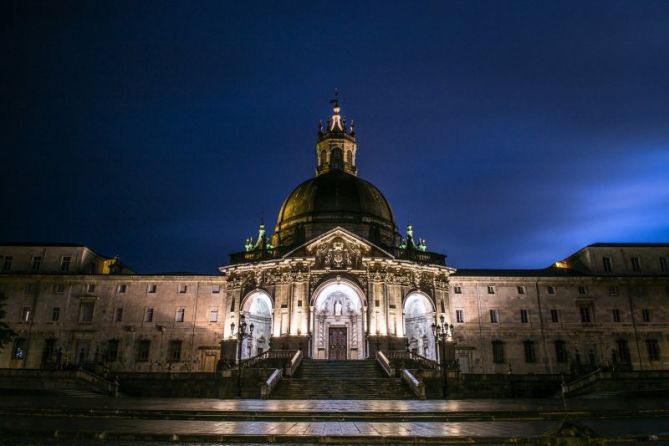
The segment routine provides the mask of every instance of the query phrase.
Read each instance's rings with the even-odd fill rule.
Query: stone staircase
[[[346,400],[359,399],[363,400],[376,399],[417,399],[409,388],[400,378],[387,376],[375,360],[324,360],[304,359],[298,371],[293,378],[284,378],[271,395],[270,399],[321,399],[328,400],[339,399]]]

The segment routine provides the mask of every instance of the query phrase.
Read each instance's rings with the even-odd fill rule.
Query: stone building
[[[110,371],[206,371],[233,364],[238,351],[244,359],[270,350],[300,350],[313,359],[363,359],[382,351],[409,350],[429,359],[439,360],[434,323],[446,322],[446,332],[442,339],[450,345],[462,373],[573,373],[603,364],[640,370],[669,369],[669,244],[593,244],[547,268],[532,270],[467,270],[447,266],[444,255],[428,251],[425,241],[414,236],[411,225],[402,237],[389,204],[377,187],[358,177],[355,129],[343,120],[336,101],[326,126],[321,125],[316,142],[316,176],[295,187],[282,205],[271,237],[261,225],[256,239],[247,239],[243,251],[231,255],[230,264],[220,268],[220,275],[149,275],[134,273],[116,259],[100,255],[85,246],[53,243],[0,243],[0,290],[5,296],[6,320],[19,335],[0,352],[0,367],[19,368],[59,367],[68,364],[101,364]],[[235,336],[242,320],[255,328],[238,350]]]

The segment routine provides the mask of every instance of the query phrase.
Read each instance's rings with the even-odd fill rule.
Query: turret
[[[357,147],[355,137],[355,130],[352,119],[349,126],[347,127],[346,119],[341,115],[341,108],[339,104],[338,95],[336,94],[334,99],[329,102],[332,104],[332,114],[327,121],[327,125],[324,127],[321,121],[318,131],[316,148],[317,162],[316,175],[320,175],[335,169],[342,170],[350,174],[357,176],[357,169],[355,165]]]

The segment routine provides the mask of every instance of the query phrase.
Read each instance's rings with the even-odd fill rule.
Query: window
[[[551,322],[556,323],[560,322],[559,321],[559,313],[557,309],[552,309],[550,310],[551,316]]]
[[[459,323],[464,323],[464,310],[460,309],[456,309],[456,322]]]
[[[631,358],[627,341],[624,339],[618,339],[616,342],[618,350],[617,359],[624,363],[631,363]]]
[[[185,284],[180,284],[179,287],[179,293],[186,293],[187,291],[187,285]]]
[[[212,292],[213,294],[217,294],[220,293],[220,286],[219,284],[216,284],[212,285]]]
[[[667,257],[660,257],[659,260],[660,266],[660,270],[663,272],[669,272],[669,263],[667,259]]]
[[[578,289],[578,294],[581,295],[585,295],[587,294],[587,290],[585,286],[579,286]]]
[[[342,151],[339,147],[335,147],[331,152],[330,168],[333,169],[342,169],[343,165],[342,157]]]
[[[487,286],[488,295],[489,294],[495,294],[495,287],[491,285]]]
[[[521,309],[520,312],[521,322],[524,323],[528,323],[529,321],[528,310],[524,309]]]
[[[151,294],[156,293],[157,289],[157,285],[155,284],[149,284],[147,288],[147,292]]]
[[[504,363],[505,359],[504,350],[504,343],[500,341],[493,341],[492,344],[493,358],[493,362],[498,363]]]
[[[618,288],[615,286],[609,286],[608,288],[608,292],[609,296],[614,296],[618,295]]]
[[[518,286],[517,289],[517,293],[520,295],[522,295],[526,293],[526,288],[523,286]]]
[[[641,269],[640,262],[640,258],[638,257],[631,257],[631,262],[633,271],[640,271]]]
[[[621,322],[621,314],[619,309],[613,309],[612,312],[612,316],[613,322]]]
[[[153,320],[154,313],[154,309],[150,307],[145,309],[144,320],[144,322],[152,322]]]
[[[556,288],[553,286],[547,286],[546,289],[548,294],[551,295],[555,295],[556,293]]]
[[[642,309],[642,318],[643,322],[649,322],[651,321],[651,317],[650,310],[648,309]]]
[[[114,314],[113,318],[114,322],[122,322],[123,318],[123,308],[117,308],[114,310]]]
[[[375,301],[375,307],[380,307],[380,301],[381,300],[377,299]]]
[[[10,271],[12,267],[13,256],[5,256],[3,264],[3,271]]]
[[[184,322],[185,316],[185,308],[178,308],[176,314],[176,319],[175,317],[176,322]]]
[[[23,307],[21,319],[24,322],[29,322],[31,317],[31,308],[29,307]]]
[[[26,340],[25,338],[18,338],[16,339],[15,339],[13,348],[12,353],[12,358],[21,360],[25,358]]]
[[[490,322],[493,323],[498,323],[498,314],[496,309],[490,309],[489,314],[490,312]]]
[[[297,303],[297,307],[300,308],[302,307],[302,300],[298,300]],[[390,303],[389,308],[394,309],[395,307],[395,305],[391,304]]]
[[[94,308],[94,302],[81,302],[80,307],[80,312],[79,321],[83,323],[89,323],[93,320]]]
[[[579,307],[580,311],[581,321],[583,323],[588,323],[592,322],[591,317],[591,310],[589,306],[581,306]]]
[[[126,293],[127,291],[127,284],[119,284],[117,288],[117,292],[120,293]]]
[[[532,341],[524,341],[523,344],[524,348],[525,362],[528,363],[534,363],[536,362],[536,358],[535,343]]]
[[[54,285],[54,293],[57,294],[63,294],[65,291],[65,286],[63,283],[59,283]]]
[[[71,258],[70,256],[64,256],[62,257],[61,258],[60,267],[60,271],[63,272],[68,272],[70,268]]]
[[[90,293],[94,293],[96,288],[96,285],[94,284],[88,284],[87,287],[87,292]]]
[[[647,339],[646,342],[647,349],[648,355],[648,360],[651,361],[659,361],[660,359],[660,354],[658,341],[655,339]]]
[[[51,321],[55,322],[58,321],[59,321],[60,313],[60,308],[58,307],[54,307],[52,310]]]
[[[178,340],[173,340],[169,342],[168,355],[168,360],[173,362],[180,361],[181,357],[181,353],[182,341]]]
[[[454,286],[454,293],[457,294],[462,294],[462,290],[461,286]]]
[[[105,357],[108,362],[112,362],[117,360],[118,358],[119,344],[119,340],[114,339],[112,340],[108,340],[107,342],[106,353]]]
[[[217,322],[218,320],[218,307],[212,307],[211,309],[210,307],[209,321],[212,322]]]
[[[234,312],[235,310],[235,300],[233,297],[231,300],[230,308],[230,312]]]
[[[602,258],[603,262],[603,267],[605,272],[612,272],[612,259],[609,257],[604,257]]]
[[[138,362],[144,362],[148,361],[149,357],[150,349],[150,340],[139,340],[137,343],[135,360]]]
[[[567,361],[567,356],[566,343],[563,341],[559,340],[554,343],[555,348],[556,362],[561,363],[566,363]]]
[[[42,257],[40,256],[35,256],[33,257],[32,258],[31,267],[31,271],[34,272],[36,272],[40,270],[41,265],[42,261]]]

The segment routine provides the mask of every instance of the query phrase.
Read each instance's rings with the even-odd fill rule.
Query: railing
[[[254,356],[250,358],[243,359],[241,362],[241,366],[245,368],[250,368],[257,367],[264,362],[269,360],[278,359],[289,359],[293,356],[294,352],[287,350],[277,350],[275,351],[270,349],[258,355]]]
[[[439,370],[440,368],[439,364],[435,361],[412,352],[402,351],[396,351],[392,352],[388,352],[387,358],[391,360],[412,361],[418,364],[421,368],[428,369]]]
[[[267,399],[275,388],[278,385],[282,378],[281,369],[275,369],[268,379],[262,384],[261,389],[261,399]]]
[[[605,371],[599,368],[568,383],[563,384],[562,389],[563,395],[568,396],[579,390],[583,389],[594,383],[599,380],[604,378],[608,378],[612,376],[611,372]]]
[[[287,376],[293,376],[301,363],[303,356],[302,350],[298,350],[292,357],[290,361],[289,366],[286,371]]]
[[[389,360],[388,359],[384,353],[380,351],[376,351],[376,359],[388,376],[393,376],[395,375],[395,371],[392,367]]]
[[[424,400],[426,399],[425,387],[423,382],[419,381],[418,379],[413,376],[409,370],[405,369],[401,369],[402,380],[407,383],[410,388],[419,399]]]

